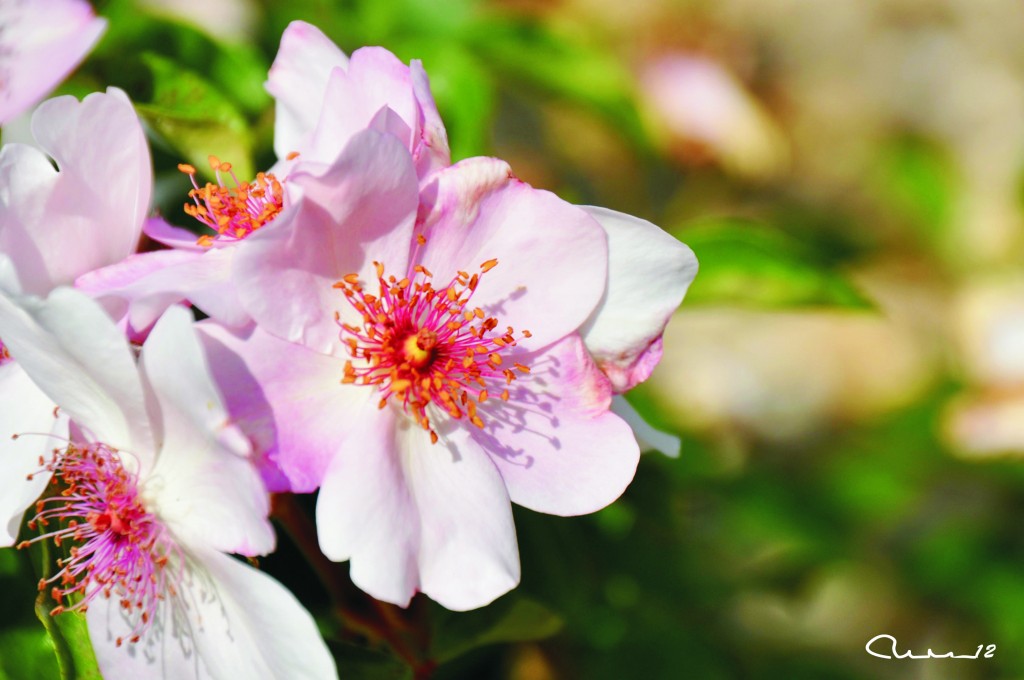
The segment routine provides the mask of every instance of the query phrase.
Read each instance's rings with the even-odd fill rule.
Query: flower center
[[[253,182],[240,182],[234,173],[230,163],[222,162],[215,156],[209,156],[209,162],[216,175],[217,183],[208,183],[202,187],[196,182],[196,168],[187,164],[179,164],[178,169],[189,176],[194,187],[189,193],[195,204],[184,204],[185,212],[216,232],[216,236],[204,235],[199,237],[196,242],[203,247],[211,247],[215,241],[237,241],[243,239],[272,220],[281,212],[283,205],[283,193],[282,184],[273,174],[260,172]],[[226,186],[221,174],[230,176],[235,186]]]
[[[0,342],[0,366],[7,362],[11,360],[9,352],[1,339]]]
[[[432,404],[455,419],[466,418],[478,428],[485,427],[478,405],[486,402],[492,393],[506,402],[509,398],[508,386],[517,378],[517,373],[530,373],[527,366],[513,362],[513,368],[504,367],[503,355],[517,344],[513,327],[497,333],[498,320],[486,314],[482,308],[468,305],[482,277],[499,262],[493,259],[483,263],[474,275],[460,271],[447,286],[435,288],[431,282],[432,274],[421,265],[415,265],[413,277],[399,280],[393,275],[385,277],[385,266],[376,262],[378,295],[367,293],[355,273],[334,284],[362,317],[361,325],[344,323],[335,315],[341,328],[340,337],[352,359],[345,362],[343,384],[376,385],[381,393],[380,409],[393,397],[429,433],[433,442],[438,440],[427,410]],[[521,337],[530,337],[529,331],[523,331]]]
[[[95,597],[118,598],[122,612],[133,625],[127,641],[136,643],[148,629],[162,600],[179,592],[185,556],[156,516],[148,511],[139,495],[136,476],[126,470],[117,451],[103,444],[72,444],[63,450],[56,450],[44,468],[53,472],[53,491],[36,502],[36,514],[27,524],[31,530],[42,529],[41,535],[18,544],[19,549],[49,538],[59,549],[66,542],[73,543],[56,563],[60,571],[39,581],[40,592],[49,587],[51,596],[57,603],[52,615],[67,611],[85,612]],[[119,647],[125,638],[117,638],[116,642]]]

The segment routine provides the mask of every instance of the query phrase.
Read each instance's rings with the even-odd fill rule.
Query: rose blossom
[[[419,590],[451,609],[480,607],[516,585],[520,571],[510,501],[542,512],[571,515],[596,511],[618,497],[634,475],[639,447],[626,423],[609,411],[613,392],[647,376],[659,352],[656,339],[697,268],[691,252],[650,224],[610,211],[580,209],[514,179],[504,162],[474,158],[436,172],[421,193],[414,160],[396,137],[371,130],[354,136],[334,166],[324,173],[292,175],[305,196],[300,208],[288,218],[302,227],[256,233],[235,262],[240,294],[257,326],[234,334],[213,324],[204,324],[224,389],[267,403],[278,435],[274,461],[297,492],[320,488],[317,515],[322,550],[334,560],[351,560],[352,580],[376,598],[404,605]],[[637,273],[654,250],[654,270],[679,279],[651,286],[650,273]],[[609,245],[616,244],[621,260],[609,263]],[[650,240],[631,248],[625,236]]]

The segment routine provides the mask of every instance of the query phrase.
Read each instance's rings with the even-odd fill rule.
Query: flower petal
[[[349,60],[340,49],[316,27],[301,21],[293,21],[284,31],[278,52],[270,69],[265,87],[276,100],[274,146],[278,158],[284,158],[292,151],[306,151],[319,119],[321,107],[332,71],[347,68]]]
[[[170,621],[171,607],[164,604],[145,638],[136,643],[115,644],[118,637],[128,638],[130,629],[120,614],[118,599],[98,597],[90,604],[87,616],[90,637],[102,674],[108,678],[139,678],[158,677],[180,679],[197,678],[217,680],[232,680],[238,678],[271,678],[303,680],[330,680],[338,677],[335,664],[311,616],[288,590],[275,580],[250,566],[212,550],[199,548],[190,550],[194,560],[192,586],[184,586],[181,598],[188,602],[188,609],[178,606],[176,620]],[[191,635],[184,640],[177,638],[183,630]]]
[[[397,436],[398,419],[392,409],[377,410],[368,398],[360,411],[353,414],[352,428],[326,472],[318,498],[316,513],[320,546],[325,555],[335,561],[352,560],[351,575],[354,583],[375,598],[405,607],[420,586],[417,560],[420,527],[417,506],[407,483]],[[368,396],[372,396],[372,390],[362,388]]]
[[[379,260],[400,271],[406,270],[412,230],[418,203],[417,179],[408,151],[392,136],[369,130],[356,135],[337,161],[324,175],[318,177],[298,172],[289,179],[302,185],[306,198],[276,220],[274,226],[256,232],[235,250],[234,279],[245,308],[264,331],[325,354],[341,352],[334,312],[347,310],[343,296],[331,286],[350,273],[373,272],[372,260]]]
[[[425,219],[427,241],[418,260],[434,274],[434,288],[442,288],[461,270],[474,274],[483,263],[496,258],[499,264],[483,276],[471,302],[497,318],[501,327],[512,325],[518,333],[528,329],[534,337],[522,343],[524,347],[539,348],[552,343],[575,331],[590,315],[605,288],[608,252],[604,233],[587,213],[545,191],[537,190],[511,177],[507,164],[495,159],[474,157],[437,172],[425,195],[431,208]]]
[[[56,406],[31,380],[16,362],[8,361],[0,365],[0,547],[12,546],[17,538],[24,512],[42,493],[50,479],[52,473],[40,469],[39,458],[48,456],[52,449],[64,443],[68,434],[68,416],[56,411]]]
[[[434,445],[427,434],[396,408],[377,409],[370,401],[355,419],[356,423],[329,467],[318,498],[317,519],[321,547],[325,555],[336,561],[350,559],[352,581],[375,598],[405,606],[418,589],[452,611],[482,607],[514,587],[519,581],[519,562],[510,502],[500,475],[480,447],[457,428]]]
[[[622,395],[615,395],[612,399],[611,410],[626,422],[632,429],[642,452],[657,451],[671,458],[679,458],[681,447],[681,438],[656,429],[650,425]]]
[[[208,249],[198,244],[198,238],[196,234],[186,229],[170,224],[160,216],[154,216],[146,220],[143,225],[143,232],[150,238],[171,248],[203,252]],[[212,247],[221,245],[220,241],[215,241]]]
[[[113,87],[107,93],[93,93],[80,102],[69,96],[56,98],[43,103],[34,114],[32,124],[33,132],[41,148],[55,160],[60,170],[49,183],[34,183],[4,197],[0,222],[4,229],[22,229],[29,237],[36,252],[36,260],[24,266],[18,260],[19,274],[24,279],[24,269],[42,263],[50,284],[45,288],[25,286],[28,293],[45,294],[51,286],[67,284],[88,271],[120,261],[134,251],[140,237],[142,221],[148,209],[152,187],[152,173],[148,148],[140,123],[127,96]],[[34,174],[39,164],[37,160],[32,163]]]
[[[0,292],[0,336],[11,354],[38,387],[98,440],[113,447],[134,453],[143,463],[153,448],[153,436],[144,403],[142,388],[131,350],[125,337],[97,303],[75,290],[59,287],[44,301],[26,298],[13,299]]]
[[[589,513],[603,508],[619,497],[633,478],[639,459],[639,448],[629,425],[609,410],[612,386],[594,365],[578,335],[574,335],[546,350],[517,360],[531,367],[531,372],[512,383],[508,403],[493,398],[481,407],[485,429],[473,431],[473,436],[491,456],[505,481],[512,501],[535,511],[565,516]]]
[[[609,250],[609,271],[605,295],[581,331],[587,346],[600,368],[610,379],[617,392],[624,392],[647,378],[661,357],[661,336],[672,314],[681,302],[698,269],[697,261],[691,249],[646,220],[602,208],[584,207],[586,211],[603,227],[608,236]]]
[[[373,397],[371,390],[340,384],[344,364],[337,359],[314,352],[300,345],[280,340],[256,328],[249,328],[233,333],[215,324],[203,323],[198,326],[218,384],[222,386],[231,416],[255,440],[260,454],[268,459],[263,464],[265,477],[277,470],[289,481],[291,490],[300,493],[313,491],[319,486],[327,466],[347,431],[355,426],[359,406]],[[272,445],[276,434],[276,448]]]
[[[230,279],[234,250],[226,248],[202,252],[179,250],[149,252],[131,256],[121,262],[89,273],[76,279],[76,287],[102,301],[114,318],[120,318],[127,313],[131,327],[139,331],[149,328],[169,306],[187,301],[196,306],[209,316],[229,326],[243,326],[250,320]]]
[[[519,585],[520,565],[510,501],[502,478],[494,464],[464,429],[456,430],[433,446],[423,430],[411,429],[403,443],[408,480],[421,516],[421,548],[420,552],[422,591],[449,610],[464,611],[484,606]]]
[[[106,28],[106,20],[96,17],[90,4],[81,0],[34,0],[30,3],[5,2],[0,8],[0,66],[4,74],[4,81],[0,90],[0,124],[6,123],[35,104],[54,88],[84,59]]]
[[[394,111],[405,124],[405,136],[399,139],[407,151],[412,151],[419,129],[419,112],[408,67],[387,50],[379,47],[365,47],[353,52],[348,68],[334,70],[331,74],[325,93],[319,122],[305,157],[331,163],[357,133],[367,128],[380,110],[385,107]]]
[[[437,108],[430,87],[428,77],[420,60],[411,60],[410,65],[410,73],[415,96],[421,109],[422,121],[420,148],[415,150],[418,176],[422,179],[428,178],[433,171],[449,166],[451,162],[449,145],[446,131]]]
[[[248,555],[269,553],[275,547],[273,530],[268,520],[269,497],[249,456],[250,446],[242,432],[231,422],[212,378],[189,311],[181,307],[171,307],[160,319],[146,341],[140,359],[143,373],[159,407],[159,439],[162,443],[152,475],[156,483],[151,490],[148,483],[145,493],[150,494],[156,511],[177,536],[225,551]]]

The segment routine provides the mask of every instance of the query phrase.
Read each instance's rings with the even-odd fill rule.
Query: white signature
[[[975,654],[956,655],[952,652],[937,654],[929,648],[927,654],[915,655],[909,650],[903,653],[897,652],[897,639],[891,635],[881,634],[874,637],[866,643],[865,650],[873,656],[884,659],[902,659],[906,658],[915,659],[940,659],[944,658],[963,659],[993,658],[996,648],[996,644],[978,645]],[[878,653],[872,649],[873,644],[882,639],[887,639],[891,641],[891,654]],[[886,646],[882,651],[890,651]]]

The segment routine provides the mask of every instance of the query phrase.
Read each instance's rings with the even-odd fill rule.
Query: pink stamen
[[[118,451],[103,444],[72,444],[63,449],[57,449],[49,462],[39,460],[43,468],[53,472],[54,495],[45,496],[36,503],[36,515],[27,523],[30,529],[44,531],[38,536],[19,544],[19,549],[40,541],[50,540],[59,548],[70,542],[66,557],[57,561],[59,571],[39,583],[39,590],[49,589],[56,603],[53,614],[69,611],[85,612],[96,597],[117,598],[123,613],[133,625],[126,641],[137,642],[151,626],[158,608],[163,600],[178,593],[183,579],[184,555],[160,520],[147,510],[139,494],[137,477],[125,469]],[[120,646],[126,638],[118,638],[116,642]]]

